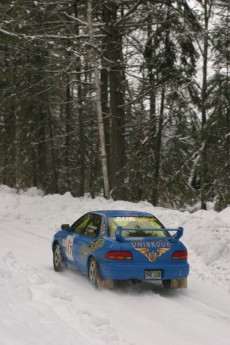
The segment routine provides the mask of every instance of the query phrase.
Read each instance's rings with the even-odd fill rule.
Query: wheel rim
[[[90,262],[89,271],[89,279],[92,285],[93,283],[95,286],[96,280],[96,264],[95,260],[93,260]]]
[[[58,244],[55,248],[54,257],[54,263],[55,267],[59,267],[61,264],[61,253],[59,245]]]

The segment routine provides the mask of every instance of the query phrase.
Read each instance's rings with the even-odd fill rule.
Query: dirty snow
[[[199,211],[192,213],[154,207],[147,202],[133,203],[97,198],[93,200],[87,197],[73,198],[69,192],[64,195],[45,195],[35,188],[19,193],[5,186],[0,186],[0,345],[128,345],[148,345],[164,343],[166,345],[230,345],[230,207],[219,213],[212,211]],[[144,284],[113,291],[102,290],[98,291],[92,288],[84,276],[71,270],[61,273],[53,272],[51,243],[54,232],[59,228],[61,223],[71,223],[87,211],[99,209],[124,209],[146,211],[154,214],[168,227],[183,226],[185,230],[183,240],[188,248],[191,270],[187,289],[165,292],[159,284]]]

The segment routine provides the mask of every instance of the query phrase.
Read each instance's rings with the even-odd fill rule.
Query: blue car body
[[[159,280],[163,281],[182,280],[187,278],[189,273],[189,265],[187,261],[187,250],[183,243],[179,240],[183,233],[183,228],[171,229],[166,229],[155,216],[149,213],[133,211],[123,211],[106,210],[90,212],[84,215],[71,226],[67,225],[63,225],[61,230],[54,235],[52,246],[53,251],[56,243],[59,244],[63,263],[79,270],[85,274],[88,274],[90,258],[94,258],[97,263],[101,278],[105,280],[142,280]],[[139,224],[147,226],[141,227]]]

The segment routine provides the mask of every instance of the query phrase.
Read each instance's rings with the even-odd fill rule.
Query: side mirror
[[[62,224],[61,227],[62,230],[68,230],[66,231],[70,230],[70,228],[69,224]]]

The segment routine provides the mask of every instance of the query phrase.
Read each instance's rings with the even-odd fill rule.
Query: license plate
[[[149,279],[161,280],[161,271],[159,270],[145,270],[145,278],[146,280]]]

